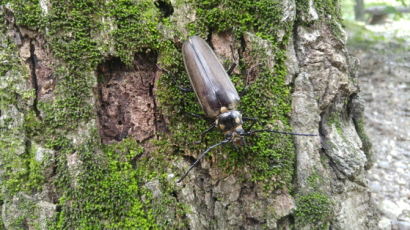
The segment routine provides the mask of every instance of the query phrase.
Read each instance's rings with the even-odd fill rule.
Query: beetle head
[[[225,134],[227,136],[231,136],[232,138],[232,142],[236,145],[243,145],[244,142],[242,134],[244,134],[244,131],[242,127],[243,122],[242,118],[242,114],[238,111],[236,110],[232,110],[224,113],[222,113],[217,117],[216,122],[217,127],[222,130]]]

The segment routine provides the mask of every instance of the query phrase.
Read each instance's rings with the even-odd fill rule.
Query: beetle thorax
[[[229,110],[229,111],[222,113],[217,117],[216,122],[217,127],[222,130],[225,134],[225,135],[229,135],[242,134],[244,131],[242,127],[243,122],[242,119],[242,115],[239,111],[235,110]]]

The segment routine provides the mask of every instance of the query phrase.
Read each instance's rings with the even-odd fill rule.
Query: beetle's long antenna
[[[214,148],[220,145],[225,144],[231,141],[231,137],[228,137],[228,138],[220,142],[209,147],[203,152],[201,154],[198,158],[190,167],[187,171],[177,182],[178,183],[182,181],[188,174],[200,161],[206,154],[207,153]]]
[[[282,134],[289,135],[306,136],[318,136],[315,134],[310,134],[296,133],[281,131],[267,129],[263,129],[261,130],[257,130],[249,131],[243,134],[243,136],[247,136],[251,135],[255,133],[262,132],[268,132]]]

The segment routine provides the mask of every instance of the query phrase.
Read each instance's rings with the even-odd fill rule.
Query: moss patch
[[[328,221],[329,221],[332,215],[332,209],[331,207],[332,203],[328,196],[320,192],[312,192],[305,195],[298,196],[296,199],[296,206],[297,206],[295,214],[296,220],[296,225],[300,227],[306,226],[306,225],[310,224],[313,229],[327,229],[328,225]]]
[[[7,37],[6,26],[4,19],[3,11],[0,11],[0,76],[1,80],[0,95],[0,173],[1,180],[0,201],[2,206],[4,201],[10,203],[13,196],[24,193],[29,194],[40,190],[45,181],[43,163],[36,161],[35,156],[36,149],[31,144],[30,140],[27,139],[24,123],[24,118],[30,109],[33,95],[33,91],[27,87],[27,81],[29,78],[29,70],[21,66],[16,45],[13,42],[13,38]],[[34,210],[34,202],[21,196],[20,200],[15,202],[18,205],[17,210],[21,210],[19,215],[11,217],[6,220],[0,221],[0,229],[4,229],[3,221],[8,223],[11,228],[21,228],[27,219],[32,220],[36,218],[36,214]]]
[[[338,0],[314,0],[313,2],[313,6],[319,15],[319,17],[323,20],[332,19],[330,20],[335,20],[339,22],[342,20],[341,13],[340,1]],[[297,12],[297,16],[300,21],[302,15],[300,14],[308,14],[310,0],[296,0]]]
[[[341,16],[341,12],[340,1],[338,0],[314,0],[314,7],[323,18],[329,18],[329,17],[339,22],[342,20]]]
[[[330,29],[335,36],[340,39],[344,39],[344,33],[341,26],[342,19],[340,1],[338,0],[313,0],[313,7],[316,11],[319,17],[318,22],[328,25]],[[315,23],[312,21],[308,21],[304,20],[304,16],[309,15],[309,0],[296,0],[296,6],[297,10],[296,17],[299,25],[311,26]]]
[[[164,229],[175,224],[183,225],[183,221],[173,223],[172,220],[179,220],[183,209],[171,195],[174,191],[172,186],[167,181],[163,169],[168,168],[162,162],[160,157],[143,155],[144,150],[135,140],[126,139],[119,143],[110,145],[101,146],[102,152],[95,151],[99,146],[95,144],[96,139],[91,139],[79,147],[74,147],[68,152],[69,146],[65,146],[64,153],[60,157],[59,162],[66,162],[68,154],[78,154],[78,167],[76,171],[77,176],[73,176],[72,169],[68,168],[66,163],[59,164],[57,168],[59,177],[57,183],[58,189],[63,192],[59,202],[61,210],[52,229],[69,229],[73,228],[90,229]],[[159,197],[153,197],[152,191],[147,188],[146,183],[154,179],[159,181],[158,183],[161,194]],[[59,146],[65,141],[61,139]]]
[[[342,122],[341,114],[339,112],[335,111],[331,112],[330,113],[329,118],[327,120],[327,124],[331,126],[333,125],[336,129],[337,133],[345,139],[346,137],[344,135],[342,125],[343,125]]]
[[[101,17],[111,17],[116,27],[110,34],[114,40],[116,52],[124,61],[132,61],[135,52],[151,50],[157,51],[158,46],[168,50],[171,43],[166,41],[160,43],[156,27],[159,21],[156,9],[151,1],[114,1],[106,5],[100,1],[89,0],[63,1],[51,0],[48,15],[42,15],[37,1],[29,1],[25,7],[22,1],[11,1],[19,26],[25,26],[44,34],[48,47],[53,55],[53,75],[57,83],[53,99],[38,102],[38,107],[41,112],[42,120],[31,111],[27,111],[22,114],[23,123],[14,131],[27,134],[27,137],[54,151],[56,158],[52,160],[53,174],[48,185],[56,187],[56,194],[59,198],[57,220],[51,224],[54,229],[153,229],[184,226],[185,222],[180,219],[184,212],[173,195],[174,189],[167,181],[163,170],[168,167],[160,165],[162,157],[149,158],[141,156],[143,148],[130,139],[111,146],[102,146],[95,130],[80,129],[82,137],[78,138],[77,128],[95,124],[91,121],[95,116],[95,111],[92,91],[96,81],[94,71],[97,65],[106,55],[107,47],[100,44],[96,37],[104,27],[100,22]],[[45,170],[33,160],[33,152],[28,152],[16,159],[16,164],[23,165],[22,171],[13,172],[7,180],[7,196],[19,191],[38,192],[44,182],[41,176]],[[32,91],[20,93],[17,87],[21,82],[17,82],[15,87],[11,87],[7,91],[1,91],[1,95],[7,96],[10,100],[1,102],[16,104],[22,104],[21,97],[30,100],[34,95]],[[3,56],[7,60],[0,69],[2,76],[15,67],[21,68],[17,55],[13,53],[14,58]],[[154,198],[151,191],[146,188],[145,184],[154,178],[159,181],[162,195]],[[74,169],[70,165],[74,156],[78,157],[78,164]],[[24,143],[4,143],[15,149],[17,144],[22,145],[25,152]],[[8,152],[6,157],[14,157],[13,152]],[[5,46],[15,48],[9,41]],[[74,139],[81,139],[79,144]],[[2,148],[4,139],[0,140]],[[24,70],[27,76],[29,71]]]
[[[2,35],[0,41],[2,48],[0,52],[0,75],[2,83],[0,90],[0,158],[2,174],[2,184],[7,192],[2,196],[9,197],[19,191],[29,191],[37,189],[42,183],[41,167],[39,163],[34,160],[34,152],[30,145],[29,141],[25,139],[24,118],[24,114],[29,109],[30,99],[32,95],[32,90],[26,88],[26,81],[28,78],[28,71],[20,66],[20,64],[17,53],[17,48],[10,38]],[[6,34],[3,19],[0,28],[2,34]]]
[[[37,29],[41,28],[44,24],[45,23],[44,18],[42,15],[42,11],[38,0],[6,0],[6,2],[10,3],[13,10],[17,25],[27,27],[33,29]]]
[[[160,14],[153,1],[113,0],[106,5],[109,10],[108,16],[113,18],[117,27],[113,32],[112,35],[114,39],[114,45],[118,55],[125,64],[130,64],[134,57],[133,57],[136,52],[155,50],[159,49],[160,43],[159,44],[160,35],[157,27],[160,20],[159,18]]]
[[[147,172],[143,166],[145,162],[134,166],[130,163],[132,159],[139,156],[143,153],[143,149],[134,140],[126,140],[119,144],[103,147],[103,154],[99,155],[95,153],[96,144],[91,140],[82,146],[80,146],[76,149],[79,154],[80,167],[78,173],[81,173],[76,180],[76,185],[66,190],[60,200],[60,205],[62,205],[62,210],[59,214],[55,229],[68,229],[72,228],[91,229],[124,229],[128,228],[149,229],[155,228],[155,219],[152,213],[148,208],[150,201],[150,193],[141,187],[142,178],[146,178]],[[59,189],[65,189],[68,186],[64,186]],[[64,175],[69,175],[69,172],[65,172]],[[145,195],[145,200],[141,199]],[[60,186],[65,184],[60,183]]]
[[[251,31],[257,33],[262,37],[275,40],[278,30],[283,29],[284,22],[281,20],[283,15],[281,1],[262,0],[257,2],[249,0],[235,1],[227,1],[210,0],[206,1],[194,1],[194,6],[196,7],[198,19],[196,22],[188,26],[192,35],[206,35],[209,31],[213,32],[232,31],[236,34],[239,35],[246,31]]]
[[[308,190],[305,192],[296,195],[296,210],[294,214],[297,228],[300,228],[309,225],[313,229],[328,229],[329,222],[333,215],[333,211],[332,207],[333,203],[330,197],[324,192],[323,193],[323,188],[326,184],[323,177],[317,172],[319,171],[314,171],[307,179]]]
[[[41,190],[41,186],[45,183],[44,169],[44,165],[40,162],[36,161],[34,149],[32,151],[18,156],[6,154],[2,156],[5,162],[7,162],[4,168],[5,172],[4,175],[6,179],[3,185],[7,191],[9,197],[21,191],[29,193],[35,192]]]

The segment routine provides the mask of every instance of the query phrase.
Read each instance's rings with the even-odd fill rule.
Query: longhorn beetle
[[[201,38],[197,36],[190,37],[183,45],[182,51],[185,67],[189,77],[191,85],[206,116],[215,120],[215,123],[202,134],[204,134],[215,127],[219,128],[225,135],[226,138],[222,141],[209,147],[199,155],[198,159],[194,162],[186,172],[177,182],[181,182],[188,174],[210,150],[220,145],[232,142],[236,145],[242,145],[244,142],[244,136],[248,136],[258,132],[268,132],[292,135],[311,136],[317,136],[313,134],[305,134],[285,132],[267,129],[261,130],[245,131],[242,126],[243,122],[242,114],[237,109],[240,99],[238,93],[221,63],[218,60],[215,54],[208,44]]]

